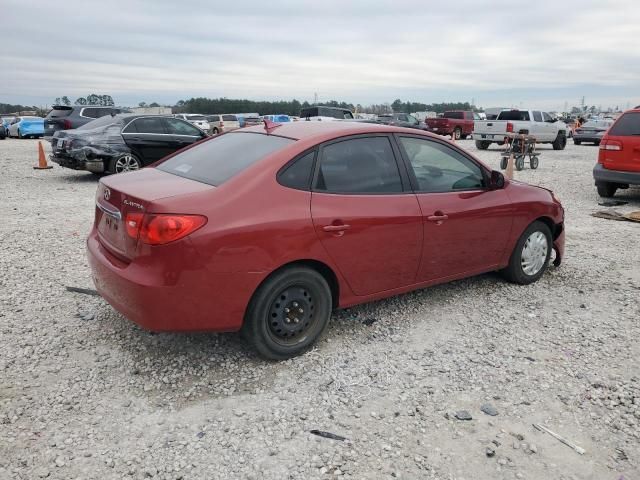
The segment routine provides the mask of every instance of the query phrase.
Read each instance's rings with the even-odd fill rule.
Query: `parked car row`
[[[0,139],[4,139],[8,137],[23,138],[41,138],[44,134],[44,126],[42,117],[28,116],[19,116],[17,117],[3,117],[0,123]]]

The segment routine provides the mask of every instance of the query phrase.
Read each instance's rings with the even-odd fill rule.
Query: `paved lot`
[[[11,139],[0,143],[0,479],[223,478],[314,478],[561,479],[629,480],[640,477],[640,308],[640,224],[603,220],[589,216],[601,206],[590,176],[598,148],[571,144],[559,153],[545,145],[539,169],[515,173],[520,180],[553,188],[566,207],[567,255],[562,267],[550,270],[537,284],[525,287],[507,284],[497,275],[486,275],[335,313],[327,335],[316,349],[295,360],[269,364],[257,358],[237,335],[154,335],[136,328],[98,297],[66,292],[65,286],[92,287],[83,244],[92,222],[96,176],[59,168],[36,172],[37,141]],[[583,456],[531,426],[539,422],[587,450]],[[622,191],[616,198],[630,202],[619,211],[640,210],[640,189]],[[478,153],[470,140],[459,142],[497,168],[500,159],[496,148]],[[349,441],[328,440],[308,433],[314,428],[345,436]],[[461,422],[450,413],[466,409],[474,419]],[[497,409],[498,416],[489,416],[479,410],[487,402]]]

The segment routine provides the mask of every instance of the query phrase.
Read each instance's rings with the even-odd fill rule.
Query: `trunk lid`
[[[640,111],[628,111],[619,118],[604,136],[600,144],[599,157],[599,162],[607,169],[634,172],[640,172]]]
[[[97,229],[99,242],[114,255],[124,261],[129,261],[135,257],[137,249],[137,238],[132,238],[127,232],[127,221],[142,221],[143,214],[150,213],[181,213],[179,212],[154,212],[154,204],[157,200],[216,190],[213,186],[160,171],[154,168],[146,168],[139,171],[114,175],[101,179],[96,194],[95,228]]]

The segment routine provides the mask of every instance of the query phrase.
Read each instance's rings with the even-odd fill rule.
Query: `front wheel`
[[[524,169],[524,156],[520,155],[519,155],[515,157],[515,166],[518,171],[520,171]]]
[[[544,223],[540,221],[535,221],[527,228],[518,241],[511,256],[509,264],[502,272],[509,281],[525,285],[537,281],[544,273],[548,266],[552,248],[552,237],[549,227]]]
[[[533,169],[537,169],[539,164],[539,158],[536,156],[534,156],[530,158],[530,168]]]
[[[617,186],[615,184],[609,183],[599,183],[595,186],[597,186],[597,191],[599,195],[600,196],[604,198],[610,198],[614,196],[617,190]]]
[[[262,357],[273,360],[283,360],[301,354],[316,342],[327,328],[332,309],[332,297],[330,288],[323,276],[315,270],[304,267],[290,267],[275,273],[264,282],[253,295],[244,319],[243,332],[245,336]]]
[[[110,163],[110,171],[115,174],[138,170],[142,167],[142,162],[134,155],[130,153],[126,153],[112,159]]]
[[[462,130],[458,127],[457,126],[454,130],[453,135],[455,140],[459,140],[461,138],[462,134]]]

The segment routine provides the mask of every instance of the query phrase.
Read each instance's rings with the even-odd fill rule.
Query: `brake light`
[[[137,216],[143,216],[139,213],[127,214],[126,221],[127,234],[133,238],[137,238],[142,242],[151,245],[162,245],[182,238],[194,232],[206,224],[208,218],[198,215],[149,214],[147,214],[143,219]]]
[[[70,120],[66,119],[64,119],[63,122],[63,129],[72,129],[72,125]]]
[[[613,140],[607,140],[601,142],[599,148],[600,150],[617,151],[621,151],[623,150],[623,146],[622,142]]]
[[[506,132],[508,133],[512,133],[514,128],[513,123],[509,122],[507,122],[506,127]]]

